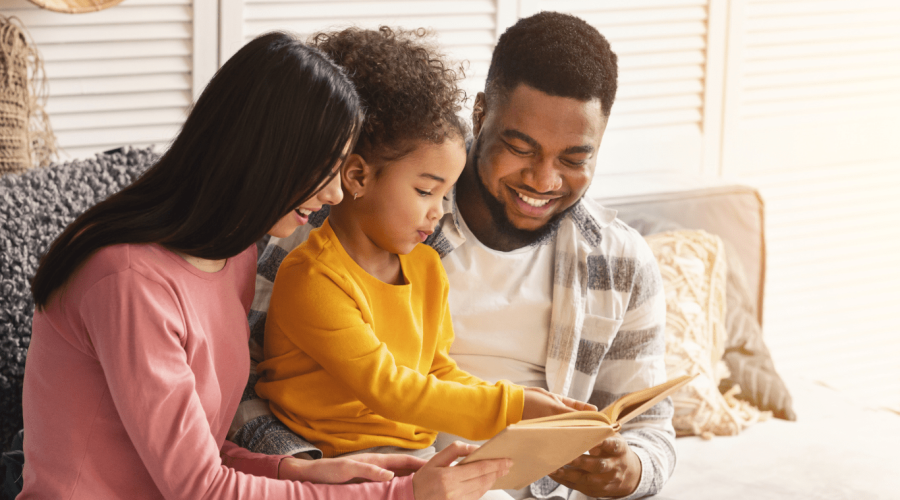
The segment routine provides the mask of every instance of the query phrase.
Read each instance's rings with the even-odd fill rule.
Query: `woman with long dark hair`
[[[460,492],[478,494],[510,465],[501,460],[453,468],[446,466],[470,449],[460,443],[426,464],[410,456],[366,455],[344,459],[312,461],[254,454],[224,440],[247,379],[249,367],[247,314],[253,297],[256,260],[255,242],[267,233],[285,237],[323,205],[339,203],[342,196],[336,172],[353,147],[361,121],[359,98],[344,73],[323,55],[286,34],[271,33],[251,41],[221,68],[201,95],[168,152],[136,182],[87,211],[66,229],[45,255],[32,283],[36,312],[24,383],[25,457],[24,490],[18,498],[127,499],[282,498],[443,498]],[[356,478],[380,482],[345,485],[317,485],[293,480],[341,483]],[[416,476],[391,478],[420,468]]]

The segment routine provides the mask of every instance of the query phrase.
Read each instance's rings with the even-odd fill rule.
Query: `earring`
[[[358,196],[358,192],[355,192],[353,195],[353,200],[356,200]]]

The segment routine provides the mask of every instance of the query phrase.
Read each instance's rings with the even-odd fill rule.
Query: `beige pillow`
[[[666,321],[666,356],[667,374],[670,379],[685,374],[700,374],[692,382],[674,395],[675,411],[673,424],[678,435],[699,435],[708,438],[714,435],[736,435],[745,427],[770,417],[770,412],[761,412],[746,402],[737,400],[734,396],[741,389],[736,385],[723,395],[718,390],[720,380],[728,374],[722,359],[726,341],[725,317],[726,313],[726,262],[723,243],[720,238],[701,230],[679,230],[649,235],[646,239],[658,261],[666,295],[667,316]]]

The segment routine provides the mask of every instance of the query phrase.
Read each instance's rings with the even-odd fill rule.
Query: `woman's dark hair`
[[[125,243],[157,243],[169,249],[205,259],[219,260],[235,256],[260,239],[277,221],[312,195],[333,176],[349,142],[351,150],[360,130],[361,118],[359,98],[344,71],[320,52],[286,33],[268,33],[249,42],[221,67],[199,97],[175,140],[159,161],[132,184],[87,211],[66,228],[43,257],[31,285],[36,306],[42,310],[52,295],[94,251],[106,246]]]
[[[421,140],[439,144],[449,137],[467,138],[468,128],[458,114],[467,95],[457,84],[465,76],[461,67],[453,68],[439,51],[428,43],[429,32],[424,29],[406,30],[381,26],[377,31],[352,27],[337,32],[317,33],[310,38],[310,44],[316,47],[345,69],[355,86],[365,109],[365,116],[361,133],[354,152],[370,162],[391,161],[408,154]]]

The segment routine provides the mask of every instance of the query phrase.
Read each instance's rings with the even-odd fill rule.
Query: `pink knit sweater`
[[[383,483],[331,486],[274,479],[280,457],[254,454],[224,440],[248,377],[249,365],[247,314],[254,294],[256,254],[255,246],[228,260],[221,272],[202,272],[174,253],[156,245],[117,245],[98,250],[54,297],[48,308],[35,314],[32,340],[27,358],[23,397],[25,458],[24,489],[19,499],[119,499],[368,498],[413,499],[410,476]]]

